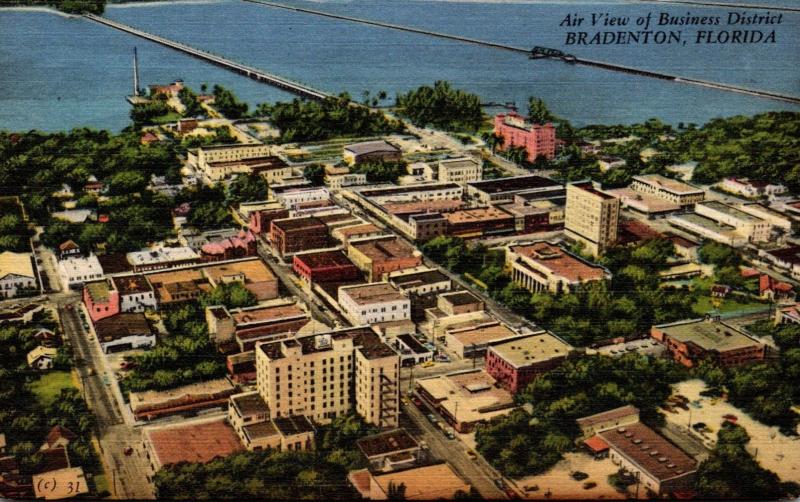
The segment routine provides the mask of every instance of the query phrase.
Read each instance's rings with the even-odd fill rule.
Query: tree
[[[528,101],[529,114],[529,118],[532,123],[538,124],[542,124],[553,121],[556,117],[552,114],[542,99],[531,96]]]
[[[709,458],[700,464],[696,477],[695,487],[701,499],[748,499],[771,500],[785,497],[787,493],[776,474],[761,467],[745,448],[750,439],[746,431],[741,427],[724,421],[718,435],[717,442]]]
[[[229,308],[238,308],[252,306],[257,303],[257,299],[254,294],[247,289],[241,282],[237,281],[226,283],[222,283],[216,286],[211,292],[207,293],[201,297],[200,303],[203,307],[215,305],[224,305]]]
[[[239,102],[237,98],[233,92],[219,85],[214,85],[212,92],[214,96],[214,106],[221,114],[230,119],[238,119],[244,117],[248,111],[248,104],[246,103]]]
[[[407,117],[416,125],[420,127],[431,126],[442,130],[472,132],[477,131],[483,122],[483,114],[478,96],[464,91],[453,89],[447,81],[436,81],[433,87],[424,86],[404,94],[398,94],[396,100],[400,115]]]
[[[312,164],[305,167],[303,171],[303,175],[313,186],[318,186],[323,184],[325,175],[324,166],[320,164]]]

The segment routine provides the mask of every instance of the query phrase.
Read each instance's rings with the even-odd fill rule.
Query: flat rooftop
[[[453,183],[431,183],[429,184],[406,185],[400,186],[395,186],[383,188],[378,188],[362,190],[358,193],[365,197],[375,197],[391,195],[407,194],[412,193],[445,190],[462,190],[459,184]]]
[[[395,237],[390,238],[351,243],[350,245],[368,257],[373,260],[385,260],[395,258],[407,258],[415,255],[415,249],[411,246],[401,241]]]
[[[661,213],[681,210],[680,206],[657,196],[639,192],[630,188],[621,188],[609,190],[606,192],[617,197],[626,205],[641,212],[648,213]]]
[[[149,427],[144,429],[145,440],[151,444],[156,457],[162,466],[177,464],[182,462],[201,463],[206,463],[216,458],[223,458],[244,449],[240,443],[239,439],[232,427],[227,424],[225,419],[195,423],[183,422],[179,424],[156,427]]]
[[[313,270],[347,267],[354,267],[354,265],[345,254],[342,250],[335,250],[333,251],[327,251],[299,254],[295,255],[294,259],[302,262]]]
[[[202,268],[203,274],[214,282],[219,283],[223,278],[243,274],[248,283],[254,283],[277,280],[275,276],[267,265],[256,257],[255,259],[208,265]]]
[[[132,265],[136,266],[188,260],[199,260],[199,256],[194,250],[189,247],[178,247],[172,248],[166,247],[162,247],[157,249],[134,252],[127,253],[127,259]]]
[[[465,346],[478,345],[484,345],[494,341],[502,340],[511,337],[520,335],[506,325],[499,322],[494,322],[474,327],[448,329],[448,335],[454,337]]]
[[[417,384],[444,408],[451,416],[455,416],[461,422],[474,422],[491,418],[498,415],[507,413],[514,405],[514,400],[512,394],[498,385],[495,379],[484,370],[469,370],[450,374],[418,379]]]
[[[543,333],[494,345],[490,349],[506,361],[518,368],[536,364],[556,358],[560,358],[569,355],[572,347],[549,333]]]
[[[683,195],[704,193],[702,189],[693,186],[686,183],[657,174],[647,174],[645,175],[637,175],[632,177],[633,180],[637,181],[666,190],[675,194]]]
[[[472,304],[484,301],[475,295],[465,290],[461,290],[463,291],[458,291],[440,294],[439,297],[444,299],[448,302],[453,305],[460,306]]]
[[[98,339],[102,342],[106,342],[130,336],[148,335],[153,332],[144,313],[134,313],[119,313],[113,316],[101,319],[95,322],[95,329]]]
[[[264,156],[262,157],[256,157],[238,160],[226,161],[216,161],[208,162],[208,165],[215,168],[220,168],[244,165],[254,170],[254,171],[276,169],[288,167],[288,165],[282,158],[275,156]]]
[[[110,289],[105,279],[100,281],[97,281],[88,283],[84,286],[87,291],[93,302],[108,302],[110,297]]]
[[[380,283],[373,283],[346,287],[341,289],[340,292],[347,295],[356,303],[360,305],[375,303],[382,303],[394,301],[405,300],[406,298],[396,287],[389,283],[382,282]]]
[[[271,420],[280,433],[284,436],[288,436],[310,432],[315,430],[308,418],[302,415],[294,415],[292,416],[275,418]]]
[[[558,246],[544,241],[540,241],[529,245],[515,246],[510,247],[513,252],[529,259],[556,275],[563,277],[571,282],[603,279],[607,273],[606,269],[598,265],[593,265],[570,253]]]
[[[697,467],[696,461],[665,438],[640,422],[600,433],[598,434],[614,449],[632,461],[658,480],[662,481],[696,471]]]
[[[439,160],[439,166],[447,169],[470,168],[474,168],[480,165],[478,161],[468,157],[463,158]]]
[[[488,207],[484,208],[465,209],[441,214],[447,220],[450,225],[455,225],[476,222],[489,222],[501,220],[508,220],[513,219],[512,215],[496,207]]]
[[[395,486],[404,485],[404,499],[409,500],[422,500],[453,499],[455,493],[459,491],[469,493],[471,486],[461,479],[448,463],[438,464],[387,473],[374,476],[374,482],[378,484],[383,492],[388,494],[390,485]]]
[[[718,201],[705,201],[707,202],[698,203],[699,206],[704,206],[722,213],[742,221],[754,223],[763,222],[764,220],[755,216],[742,211],[734,207]]]
[[[553,188],[563,188],[562,184],[551,179],[535,175],[527,175],[521,176],[468,182],[467,185],[486,193],[491,194],[495,194],[505,192],[517,192],[534,189]]]
[[[401,452],[406,450],[419,448],[417,441],[404,429],[397,429],[381,433],[364,437],[356,441],[356,444],[366,458],[389,455],[396,452]]]
[[[389,214],[393,214],[397,215],[404,214],[410,214],[424,212],[441,211],[445,212],[460,209],[465,204],[460,200],[456,200],[444,199],[446,200],[423,201],[401,202],[387,202],[382,205],[383,209]]]
[[[253,392],[251,393],[239,394],[231,396],[230,400],[233,406],[237,408],[242,416],[247,416],[257,414],[267,414],[269,410],[266,404],[258,392]]]
[[[571,185],[584,191],[591,194],[607,200],[614,199],[617,197],[596,188],[590,180],[589,182],[576,182],[571,184]]]
[[[792,245],[787,247],[766,252],[771,256],[779,260],[788,262],[794,264],[800,264],[800,245]]]
[[[118,276],[110,277],[115,287],[121,295],[138,294],[152,292],[153,289],[146,277],[142,275],[130,275],[126,276]]]
[[[707,351],[717,351],[721,352],[743,348],[762,344],[731,325],[718,321],[708,321],[700,319],[686,321],[656,326],[656,328],[663,332],[669,337],[684,343],[692,343]]]
[[[272,321],[292,317],[303,316],[308,317],[307,313],[295,303],[279,305],[247,308],[231,312],[231,314],[237,325],[251,323]]]
[[[673,215],[669,221],[684,222],[696,225],[713,232],[725,235],[735,233],[736,229],[733,226],[721,223],[707,217],[692,213],[684,213],[686,214]]]
[[[272,225],[284,231],[301,231],[321,227],[325,230],[327,228],[324,223],[314,216],[308,216],[306,217],[278,219],[272,221]]]
[[[389,277],[389,281],[401,289],[418,287],[450,281],[449,277],[438,270],[428,270],[399,275]]]
[[[593,426],[593,425],[639,413],[639,409],[632,405],[626,405],[624,406],[576,419],[577,424],[581,427]]]

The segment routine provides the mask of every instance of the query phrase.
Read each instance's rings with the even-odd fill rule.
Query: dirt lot
[[[705,389],[705,384],[700,380],[690,380],[674,385],[674,392],[688,398],[690,402],[699,401],[700,408],[689,406],[689,410],[675,408],[676,413],[665,413],[667,420],[684,429],[688,426],[691,411],[691,423],[704,422],[712,430],[703,437],[707,445],[712,446],[716,440],[717,434],[726,414],[735,415],[738,419],[737,424],[745,428],[751,438],[748,448],[764,468],[772,470],[784,481],[800,482],[800,440],[795,440],[780,433],[777,427],[769,427],[753,419],[739,409],[724,401],[699,396],[700,392]]]
[[[547,499],[549,490],[551,499],[593,499],[626,499],[627,495],[619,492],[608,483],[608,476],[615,473],[618,469],[609,458],[595,460],[589,455],[585,453],[566,453],[565,458],[545,473],[535,476],[527,477],[516,481],[517,486],[522,490],[526,487],[538,486],[539,490],[524,492],[527,499]],[[581,471],[587,473],[589,477],[581,481],[576,481],[570,477],[570,472]],[[597,483],[596,487],[589,489],[583,489],[583,483],[591,481]]]

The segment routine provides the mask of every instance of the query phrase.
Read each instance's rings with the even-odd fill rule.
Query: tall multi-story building
[[[588,251],[594,256],[600,255],[616,242],[618,232],[619,210],[619,199],[604,192],[595,187],[591,181],[568,183],[565,216],[565,232],[568,237],[583,243]]]
[[[555,128],[552,123],[542,124],[534,124],[526,120],[521,116],[515,113],[497,114],[494,119],[494,132],[503,138],[503,143],[499,148],[504,150],[513,147],[522,147],[526,149],[528,161],[533,162],[540,157],[551,159],[555,156],[556,138]]]
[[[379,338],[370,328],[362,327],[261,344],[256,347],[257,390],[267,406],[270,419],[304,414],[318,423],[325,423],[355,408],[368,422],[383,428],[397,427],[398,417],[399,381],[399,355]]]

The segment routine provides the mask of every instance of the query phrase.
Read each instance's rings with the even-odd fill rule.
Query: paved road
[[[104,384],[102,379],[105,369],[99,345],[89,339],[78,313],[79,303],[59,307],[59,314],[64,333],[74,349],[76,368],[83,387],[84,398],[96,419],[96,431],[111,493],[117,498],[128,499],[154,499],[152,487],[146,477],[146,462],[139,451],[130,456],[125,456],[124,451],[127,447],[141,445],[141,433],[139,429],[125,424],[110,386]]]
[[[291,294],[305,303],[309,308],[313,317],[319,321],[332,327],[337,326],[349,326],[349,324],[337,311],[326,308],[323,310],[321,301],[314,295],[305,291],[295,283],[295,277],[287,266],[279,264],[275,258],[271,253],[269,244],[264,241],[263,237],[258,236],[258,254],[280,280],[284,284]]]
[[[400,420],[400,425],[410,431],[415,437],[423,439],[429,447],[432,454],[435,458],[446,460],[452,465],[454,469],[486,499],[507,499],[506,494],[496,486],[493,480],[500,477],[484,465],[480,459],[473,460],[466,454],[467,448],[461,441],[447,439],[438,427],[433,426],[414,404],[402,405]]]

